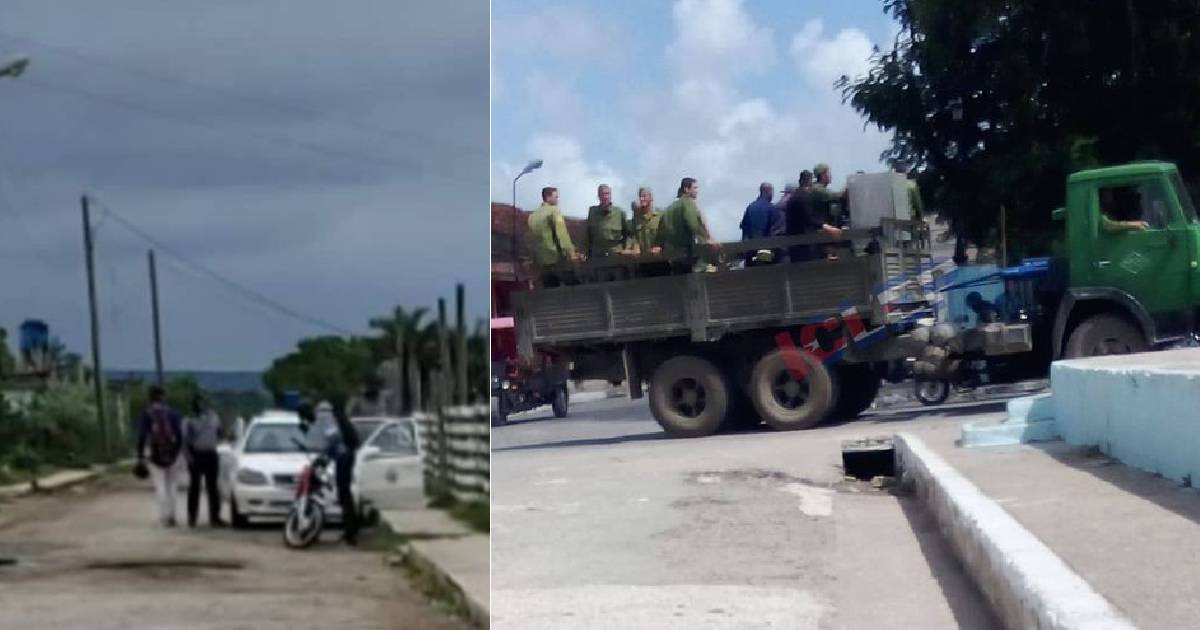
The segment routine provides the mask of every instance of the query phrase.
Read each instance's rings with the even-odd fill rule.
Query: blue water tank
[[[43,351],[47,349],[49,344],[49,330],[48,326],[45,322],[38,320],[26,320],[19,326],[19,345],[20,351],[23,356],[27,356],[34,351]]]
[[[283,405],[285,409],[295,411],[299,409],[301,398],[300,392],[294,390],[290,390],[283,393]]]

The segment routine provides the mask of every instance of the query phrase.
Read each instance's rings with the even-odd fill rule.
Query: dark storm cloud
[[[8,2],[0,6],[0,58],[21,52],[34,59],[25,77],[0,81],[0,324],[12,330],[23,317],[43,317],[76,352],[88,347],[78,205],[85,190],[178,252],[313,316],[347,329],[365,330],[365,321],[398,305],[433,306],[438,296],[451,296],[454,281],[466,281],[472,313],[485,314],[488,103],[488,8],[486,2],[188,2],[112,1]],[[323,332],[239,301],[226,291],[165,258],[162,279],[168,363],[175,367],[258,368],[303,336]],[[143,366],[149,362],[144,259],[147,246],[99,210],[98,257],[106,362],[118,366]]]

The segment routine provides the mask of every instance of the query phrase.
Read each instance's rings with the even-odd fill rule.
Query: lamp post
[[[517,254],[518,250],[517,235],[517,218],[516,193],[517,182],[522,176],[542,167],[544,161],[540,159],[536,159],[529,162],[519,174],[513,179],[512,212],[511,238],[512,258],[514,267],[512,272],[516,273]]]
[[[30,59],[23,56],[0,62],[0,77],[17,78],[22,74],[30,63]]]

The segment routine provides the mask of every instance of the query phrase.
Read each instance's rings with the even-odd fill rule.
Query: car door
[[[422,458],[415,424],[409,419],[390,421],[381,427],[369,438],[360,451],[356,474],[358,490],[361,499],[372,503],[377,509],[386,510],[421,508],[425,505]]]

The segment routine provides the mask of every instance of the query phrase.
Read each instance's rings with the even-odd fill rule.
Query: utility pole
[[[468,385],[467,379],[468,371],[468,352],[467,334],[465,320],[465,292],[463,283],[459,283],[456,287],[456,308],[458,337],[457,342],[457,352],[458,356],[456,386],[456,404],[461,405],[467,405]]]
[[[110,455],[109,436],[104,403],[104,376],[101,358],[96,286],[94,268],[93,236],[90,218],[89,201],[87,195],[82,195],[81,200],[86,267],[89,302],[92,359],[94,370],[93,378],[95,393],[97,419],[100,431],[101,455],[104,460],[108,460]]]
[[[156,269],[156,263],[154,251],[152,249],[147,252],[151,293],[152,309],[154,350],[155,356],[156,380],[158,387],[164,387],[164,377],[160,325],[160,315],[158,295],[158,287]]]

